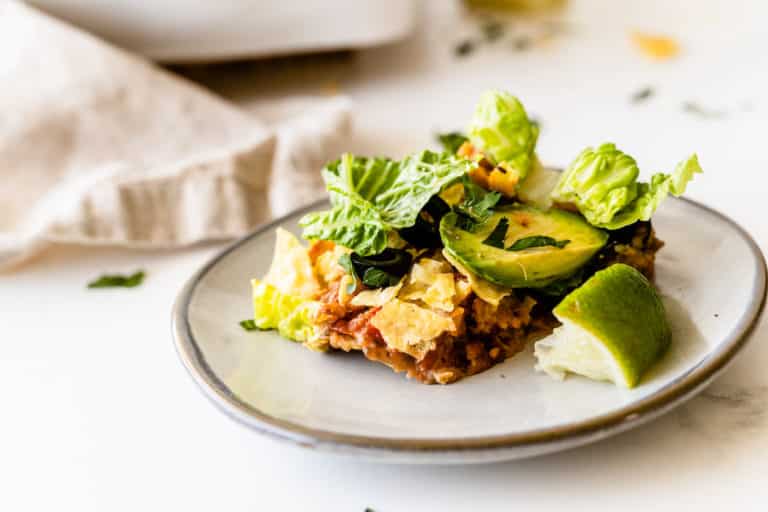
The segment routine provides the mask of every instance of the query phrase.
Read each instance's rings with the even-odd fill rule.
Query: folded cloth
[[[0,131],[0,267],[8,267],[57,242],[149,248],[169,248],[242,235],[257,224],[322,195],[319,168],[336,153],[349,128],[349,104],[344,98],[316,99],[297,116],[270,126],[204,89],[18,2],[0,2]]]

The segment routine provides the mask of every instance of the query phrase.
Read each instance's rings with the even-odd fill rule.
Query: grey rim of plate
[[[718,217],[731,226],[747,243],[760,266],[757,285],[748,305],[735,328],[716,351],[686,373],[646,398],[618,410],[586,420],[555,427],[511,434],[480,437],[441,439],[382,438],[338,433],[307,427],[268,415],[240,400],[209,368],[192,334],[188,318],[188,308],[197,284],[221,259],[254,237],[274,227],[290,217],[323,207],[327,200],[321,200],[265,224],[232,244],[214,257],[189,279],[179,294],[172,312],[172,332],[177,352],[188,372],[207,397],[228,415],[261,433],[305,447],[346,454],[355,454],[377,459],[398,459],[397,455],[412,455],[424,460],[415,462],[451,462],[459,459],[450,456],[475,455],[470,462],[516,459],[549,453],[590,443],[641,425],[665,413],[700,391],[722,372],[744,344],[760,317],[766,298],[766,262],[757,244],[743,228],[724,214],[690,199],[677,198]],[[500,449],[519,450],[504,456],[491,455],[486,458],[483,453]],[[394,462],[410,462],[404,456]]]

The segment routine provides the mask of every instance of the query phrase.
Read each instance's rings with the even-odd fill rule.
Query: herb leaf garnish
[[[509,221],[506,217],[502,217],[496,226],[487,238],[481,243],[504,250],[504,243],[507,233],[509,225]]]
[[[340,255],[338,262],[341,267],[346,271],[346,273],[352,277],[352,281],[347,284],[346,290],[347,294],[353,293],[357,287],[357,282],[358,278],[353,264],[352,263],[350,253]]]
[[[396,285],[399,281],[401,279],[378,268],[370,267],[365,272],[363,279],[363,283],[367,286],[373,288],[378,288],[392,286]]]
[[[477,223],[469,217],[463,214],[459,210],[456,213],[456,228],[472,233],[477,229]]]
[[[259,330],[254,320],[252,319],[247,319],[239,322],[239,324],[244,330],[249,331]]]
[[[488,191],[478,185],[467,176],[464,176],[462,182],[464,189],[464,197],[463,201],[454,207],[457,212],[469,218],[475,222],[481,222],[486,220],[491,214],[493,209],[501,198],[501,193],[494,191]]]
[[[90,288],[126,287],[130,288],[138,286],[142,283],[145,276],[145,273],[142,269],[130,275],[112,274],[106,274],[101,276],[97,279],[88,283],[86,287]]]
[[[551,246],[563,249],[571,240],[557,240],[551,237],[537,235],[522,238],[517,240],[509,247],[505,250],[512,251],[518,251],[536,247]]]
[[[437,195],[431,197],[418,216],[414,225],[409,227],[398,230],[400,237],[415,247],[420,248],[438,248],[442,247],[442,243],[439,232],[439,225],[440,221],[445,214],[451,211],[450,206]]]
[[[437,138],[439,142],[443,147],[444,151],[454,155],[464,142],[468,141],[468,137],[462,133],[458,132],[449,132],[437,134]]]
[[[411,254],[404,250],[387,248],[380,254],[368,257],[362,256],[354,252],[342,255],[339,259],[339,264],[354,280],[347,288],[347,293],[353,293],[359,280],[368,287],[373,288],[392,286],[398,283],[411,267],[412,259]]]

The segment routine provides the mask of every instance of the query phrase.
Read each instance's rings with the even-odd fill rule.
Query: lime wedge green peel
[[[616,264],[598,272],[580,287],[565,297],[552,312],[563,325],[554,330],[554,335],[535,343],[536,368],[561,381],[569,371],[596,380],[609,381],[626,388],[635,387],[643,375],[663,354],[670,344],[671,334],[661,299],[651,283],[638,270],[623,264]]]

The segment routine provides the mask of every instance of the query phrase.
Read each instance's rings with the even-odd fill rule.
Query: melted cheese
[[[365,306],[374,307],[381,306],[394,299],[397,295],[403,285],[403,279],[398,284],[385,288],[360,291],[349,303],[354,306]]]

